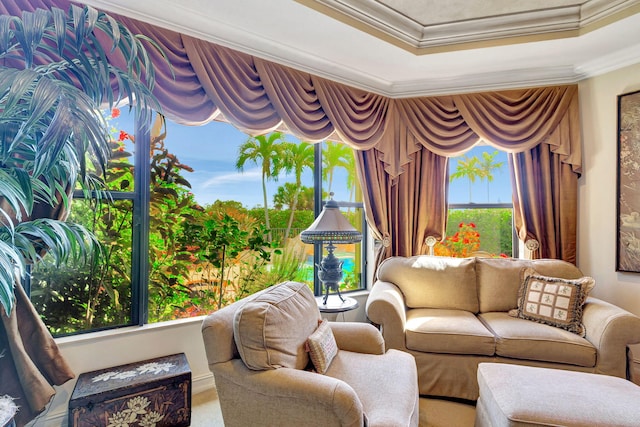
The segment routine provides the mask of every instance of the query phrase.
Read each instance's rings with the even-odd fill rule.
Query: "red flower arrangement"
[[[476,225],[472,222],[468,223],[460,222],[458,231],[452,236],[447,237],[443,242],[439,242],[435,245],[434,250],[435,255],[441,256],[462,257],[468,257],[474,252],[479,250],[480,246],[480,234],[476,229]]]

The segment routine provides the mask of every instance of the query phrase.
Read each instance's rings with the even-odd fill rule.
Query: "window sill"
[[[129,336],[137,334],[142,334],[155,332],[163,330],[177,329],[190,326],[194,324],[201,324],[203,320],[206,316],[200,316],[196,317],[147,324],[140,326],[131,326],[81,334],[62,337],[55,339],[56,343],[60,345],[81,343],[91,341],[98,339],[111,338],[125,335]]]

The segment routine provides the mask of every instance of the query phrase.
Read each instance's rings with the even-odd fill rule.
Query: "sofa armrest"
[[[360,353],[375,354],[384,354],[385,350],[385,342],[380,332],[371,324],[359,322],[329,322],[339,349],[349,351]]]
[[[627,345],[640,343],[640,317],[612,304],[590,296],[584,305],[583,314],[583,323],[586,329],[586,339],[596,347],[597,355],[596,373],[611,375],[627,378]]]
[[[406,308],[403,294],[397,286],[390,282],[376,281],[370,292],[366,305],[366,312],[369,319],[380,326],[387,349],[393,348],[406,351],[405,340]]]
[[[362,404],[352,387],[341,380],[314,372],[285,368],[257,371],[248,369],[241,359],[234,359],[228,362],[213,365],[213,371],[225,425],[226,427],[253,425],[259,424],[264,425],[280,425],[285,419],[290,425],[324,426],[338,425],[343,426],[360,426],[364,425]]]

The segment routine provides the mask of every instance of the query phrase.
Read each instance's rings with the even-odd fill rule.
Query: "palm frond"
[[[25,170],[13,168],[12,169],[0,168],[0,192],[4,202],[9,205],[5,207],[0,203],[0,210],[5,218],[0,218],[0,222],[8,221],[11,218],[16,218],[19,222],[22,218],[22,212],[24,211],[29,215],[33,207],[33,199],[26,196],[32,193],[31,180],[28,174]],[[11,209],[12,212],[7,211]]]
[[[21,223],[16,226],[12,236],[15,247],[26,260],[33,263],[39,262],[45,252],[54,258],[56,266],[72,261],[80,261],[85,262],[101,251],[101,246],[94,236],[82,225],[45,218]]]
[[[23,276],[26,268],[24,261],[20,254],[11,243],[0,240],[0,280],[3,284],[7,284],[10,286],[0,286],[0,303],[4,309],[6,314],[10,314],[13,305],[14,297],[13,289],[16,279]]]

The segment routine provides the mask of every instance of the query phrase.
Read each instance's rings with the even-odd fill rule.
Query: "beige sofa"
[[[415,357],[418,370],[420,394],[474,400],[478,399],[477,367],[480,362],[500,362],[605,374],[625,378],[628,374],[628,345],[640,342],[640,318],[614,305],[592,297],[588,298],[583,310],[583,323],[586,329],[586,337],[552,326],[509,316],[508,311],[516,308],[523,269],[532,267],[541,275],[570,279],[582,278],[582,272],[572,264],[556,260],[527,260],[492,258],[453,258],[418,256],[414,257],[392,257],[380,264],[377,277],[366,305],[367,318],[380,326],[387,347],[407,351]]]
[[[418,391],[416,367],[413,357],[407,353],[395,350],[386,351],[380,332],[370,324],[351,322],[329,323],[338,349],[325,374],[309,371],[309,355],[305,349],[308,337],[316,331],[321,317],[313,294],[305,283],[285,282],[238,301],[207,316],[202,324],[202,333],[209,366],[214,376],[225,426],[345,426],[416,427],[419,420]]]

